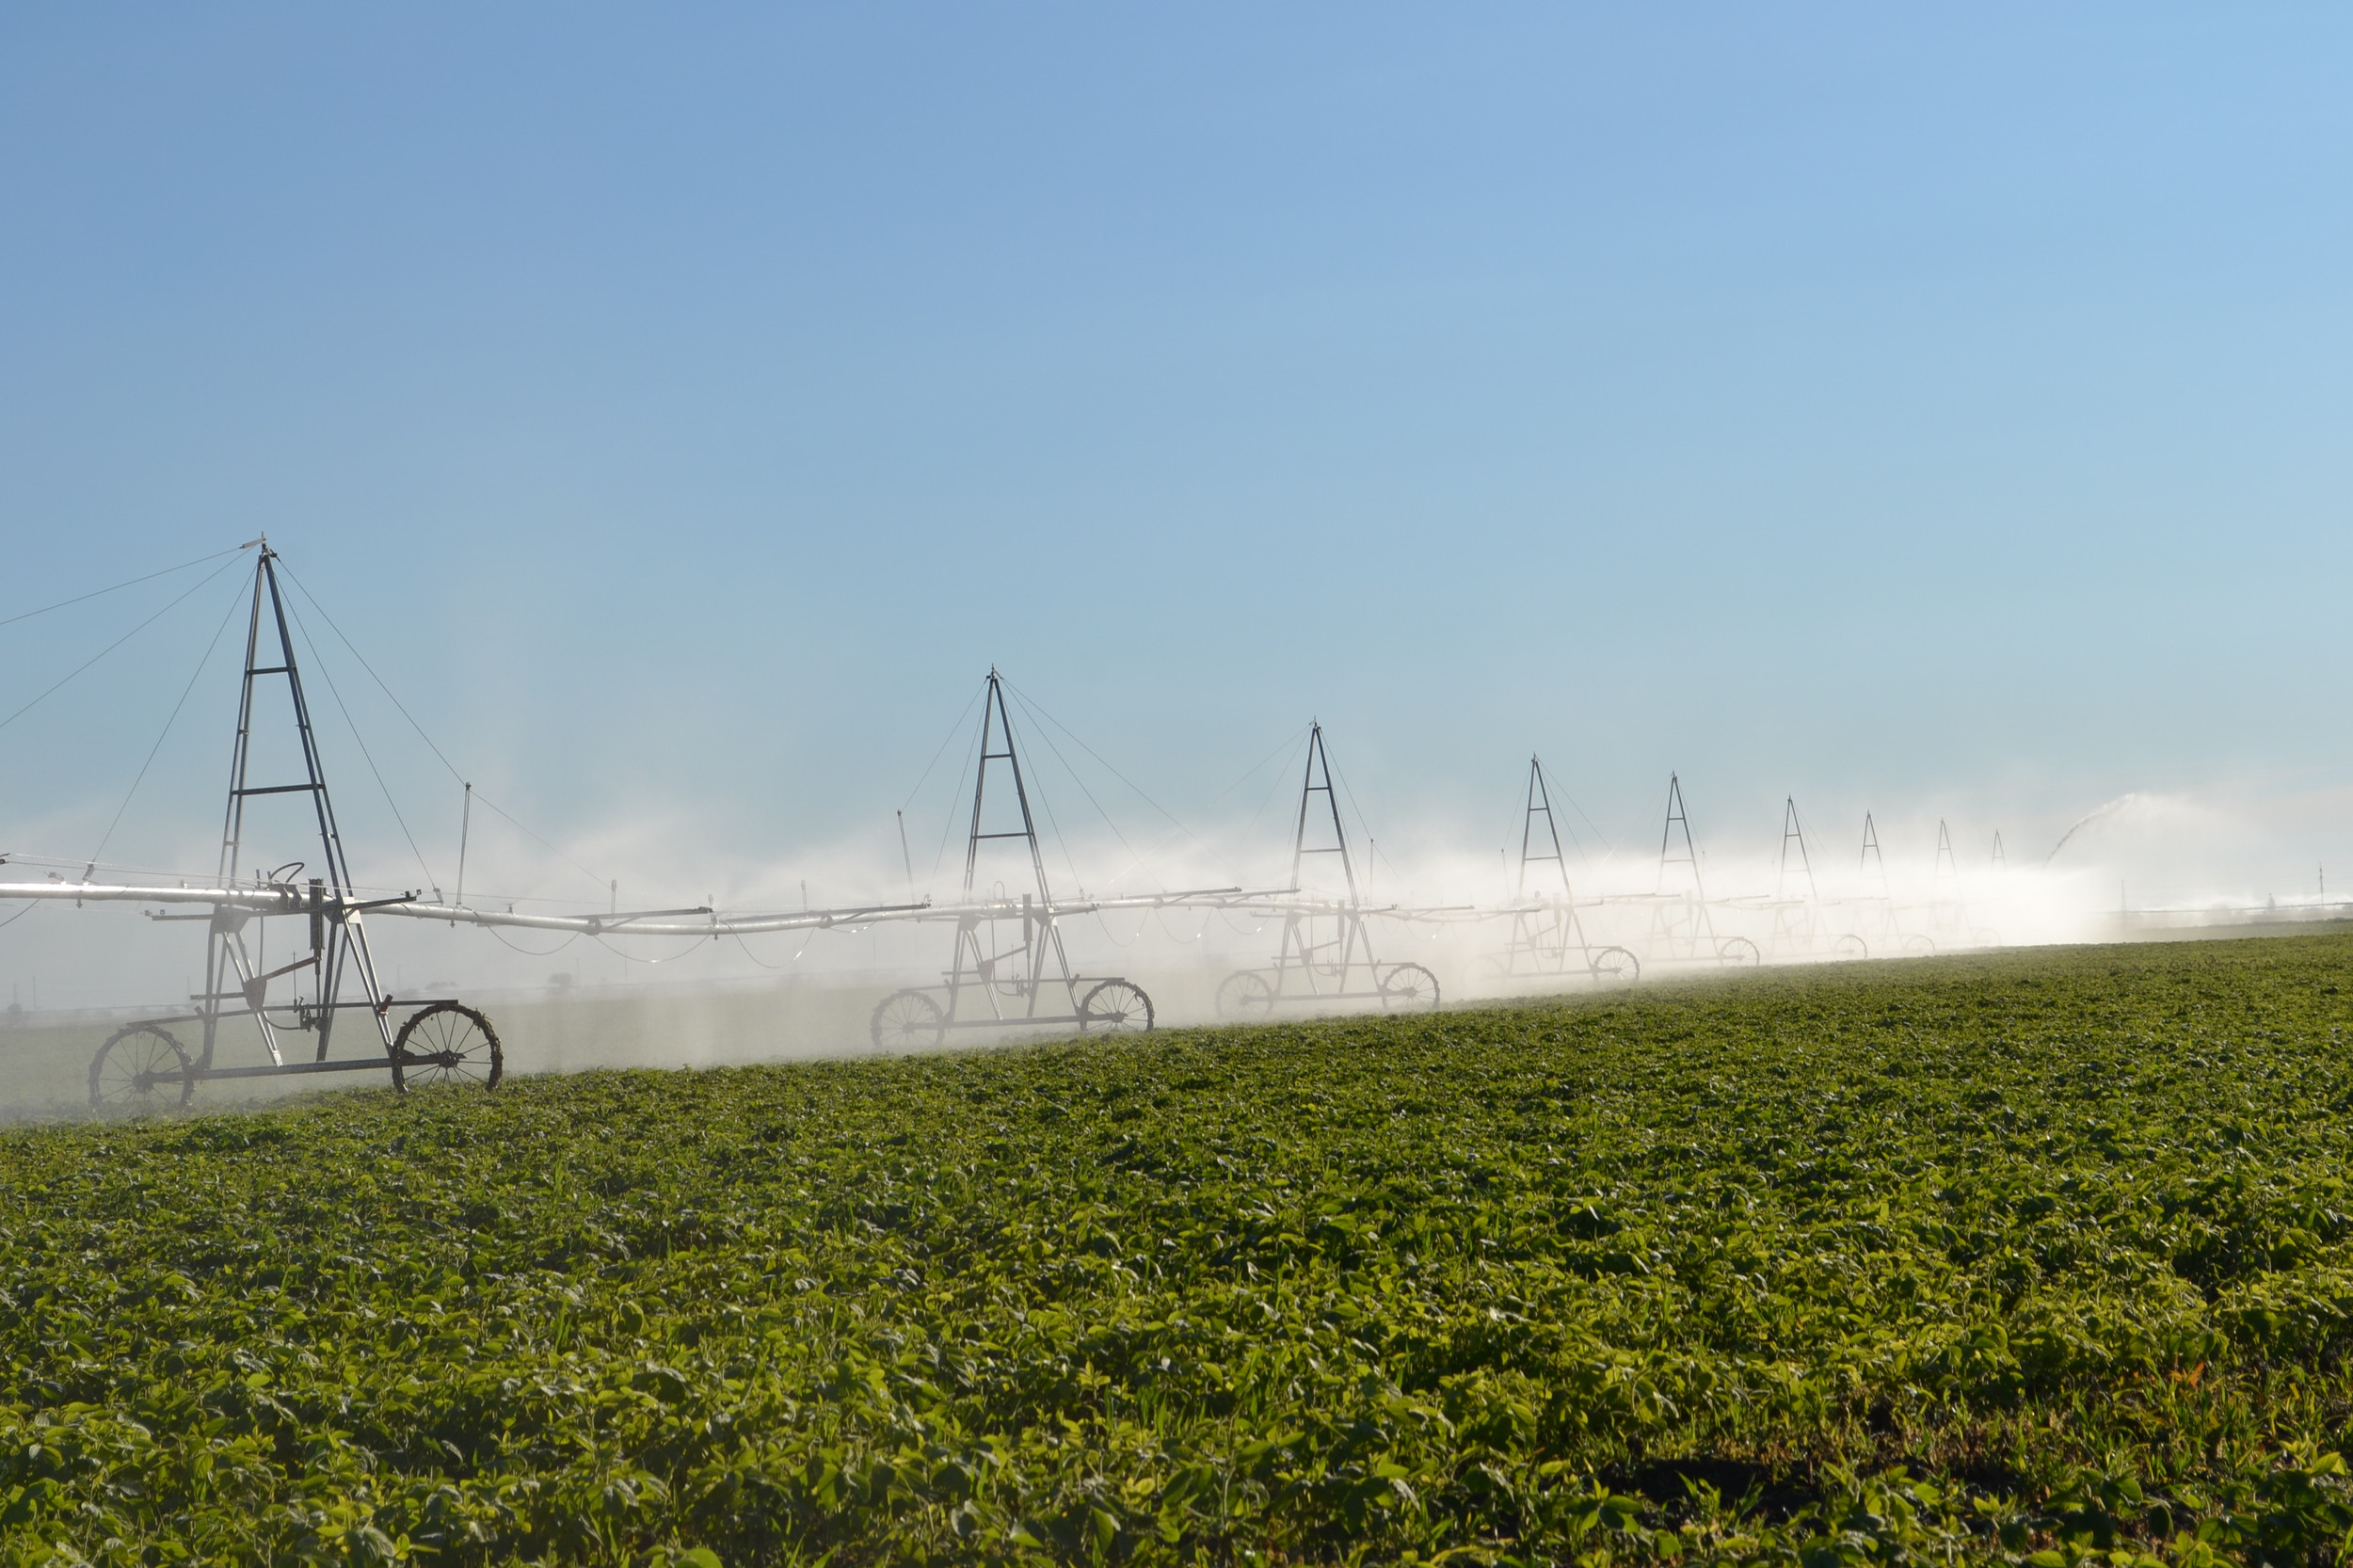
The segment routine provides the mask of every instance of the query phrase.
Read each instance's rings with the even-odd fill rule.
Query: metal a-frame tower
[[[1379,990],[1370,971],[1375,959],[1320,721],[1311,723],[1294,837],[1294,852],[1289,885],[1296,889],[1306,886],[1304,874],[1312,856],[1337,858],[1347,891],[1345,902],[1321,914],[1303,907],[1287,914],[1283,940],[1275,964],[1274,994],[1279,997],[1291,980],[1311,994],[1322,992],[1336,996],[1351,992],[1352,970],[1363,969],[1362,984]],[[1310,844],[1311,824],[1319,840],[1328,825],[1330,841]]]
[[[1774,896],[1771,902],[1772,924],[1769,940],[1777,953],[1805,954],[1811,952],[1816,941],[1819,901],[1801,821],[1792,796],[1785,796],[1784,827],[1779,855]]]
[[[1924,932],[1906,932],[1893,894],[1873,814],[1866,810],[1857,868],[1866,889],[1852,902],[1864,911],[1873,944],[1883,953],[1899,952],[1913,956],[1930,955],[1935,950],[1934,940]],[[1868,890],[1875,880],[1877,891]]]
[[[993,1020],[1004,1017],[1004,1002],[1018,1002],[1022,1020],[1037,1018],[1041,998],[1050,988],[1061,993],[1074,1018],[1078,1011],[1078,978],[1072,971],[1053,906],[1052,896],[999,671],[992,665],[985,685],[963,884],[964,902],[973,904],[984,843],[1016,840],[1024,848],[1034,889],[1022,891],[1017,920],[1000,920],[985,912],[968,911],[958,918],[948,984],[950,1018],[956,1017],[968,987],[986,997]],[[987,808],[992,765],[1000,768],[1018,815],[1019,827],[990,831]]]
[[[1743,936],[1722,937],[1717,932],[1677,774],[1671,774],[1657,881],[1651,900],[1653,913],[1648,957],[1656,961],[1754,964],[1762,959],[1756,945]],[[1683,882],[1688,872],[1688,887],[1669,885]]]
[[[1620,947],[1593,948],[1583,930],[1549,792],[1549,786],[1540,757],[1531,755],[1523,822],[1523,843],[1514,892],[1513,922],[1503,957],[1505,974],[1528,972],[1557,974],[1582,968],[1595,983],[1629,983],[1639,977],[1640,964],[1633,953]],[[1558,895],[1548,887],[1550,876],[1538,870],[1538,888],[1529,892],[1530,869],[1548,865],[1559,874]],[[1535,837],[1539,817],[1545,831],[1544,839]]]
[[[200,1080],[388,1068],[396,1091],[413,1081],[478,1083],[493,1089],[504,1076],[502,1045],[485,1016],[452,1000],[402,999],[408,1016],[394,1030],[394,1000],[380,987],[361,915],[369,909],[410,903],[416,892],[366,902],[358,897],[325,774],[280,581],[278,556],[263,536],[256,565],[216,882],[211,891],[176,890],[182,901],[214,903],[210,914],[156,914],[152,919],[207,920],[205,986],[192,1000],[196,1013],[128,1024],[102,1045],[89,1068],[90,1100],[101,1108],[139,1106],[172,1092],[184,1103]],[[261,829],[248,819],[252,803],[273,797],[304,797],[299,837],[316,840],[319,873],[298,881],[306,863],[292,860],[246,881],[248,841]],[[281,677],[299,760],[299,781],[254,783],[254,741],[262,724],[256,701]],[[264,970],[248,928],[273,916],[305,917],[308,955]],[[216,1061],[225,1021],[249,1016],[269,1059],[267,1065],[222,1066]],[[339,1013],[364,1008],[374,1032],[369,1052],[358,1057],[329,1057]],[[289,1060],[287,1033],[313,1032],[316,1046],[309,1060]],[[166,1027],[190,1022],[201,1032],[193,1054]],[[289,982],[295,996],[273,1004],[268,991],[279,981]],[[308,999],[299,990],[305,970],[312,983]]]
[[[1948,946],[1964,944],[1969,938],[1969,925],[1957,856],[1946,821],[1940,818],[1932,872],[1929,915],[1932,932]]]
[[[1666,885],[1671,868],[1689,868],[1692,894],[1705,908],[1705,896],[1700,865],[1680,789],[1679,775],[1672,773],[1662,840],[1657,892],[1663,895],[1669,892]],[[1673,845],[1678,827],[1682,836],[1683,847],[1679,856],[1673,852]]]
[[[1785,900],[1791,897],[1791,849],[1794,844],[1797,854],[1797,872],[1803,883],[1802,898],[1809,902],[1818,897],[1804,840],[1802,826],[1794,804],[1794,796],[1785,797],[1785,822],[1776,888],[1776,900]]]
[[[1083,1032],[1151,1029],[1153,1006],[1143,989],[1124,978],[1085,977],[1073,968],[1066,951],[1035,824],[1030,788],[1016,742],[1001,675],[993,665],[984,687],[961,902],[936,917],[956,922],[952,960],[941,985],[903,989],[882,1000],[872,1017],[872,1037],[881,1049],[938,1045],[949,1029],[1077,1024]],[[1018,893],[980,884],[984,845],[1016,842],[1026,850],[1027,886]],[[992,815],[991,801],[1012,804],[1011,814]]]
[[[243,1001],[250,1011],[273,1064],[283,1064],[279,1033],[264,1008],[268,982],[312,969],[315,983],[316,1061],[327,1060],[343,982],[347,975],[357,983],[388,1058],[393,1054],[393,1040],[323,768],[289,628],[273,551],[264,539],[257,566],[218,869],[218,885],[233,888],[243,871],[248,802],[261,797],[304,794],[312,809],[323,875],[307,879],[312,954],[264,973],[259,971],[243,935],[250,916],[224,909],[210,919],[202,1024],[201,1065],[209,1069],[215,1057],[223,1002]],[[250,782],[257,682],[277,677],[284,678],[304,776],[301,782],[254,785]],[[266,881],[279,884],[304,868],[296,862],[271,871]],[[275,653],[264,652],[264,630],[275,643]]]
[[[1515,896],[1527,899],[1529,872],[1531,865],[1549,863],[1556,867],[1561,881],[1561,900],[1573,908],[1574,893],[1553,810],[1549,799],[1548,785],[1539,756],[1531,755],[1523,829],[1523,841]],[[1546,853],[1536,853],[1540,846],[1533,834],[1538,816],[1545,821]],[[1549,898],[1549,889],[1544,889],[1539,896]]]
[[[1348,904],[1353,908],[1358,904],[1359,895],[1351,855],[1333,783],[1322,732],[1319,722],[1312,721],[1297,819],[1290,887],[1304,887],[1302,872],[1309,856],[1337,856],[1348,891]],[[1311,818],[1320,824],[1328,820],[1332,841],[1312,847],[1307,843]],[[1315,796],[1323,796],[1323,812],[1314,813]]]
[[[1439,997],[1436,976],[1418,963],[1382,963],[1375,959],[1364,904],[1337,800],[1321,721],[1311,723],[1295,832],[1290,883],[1294,897],[1285,907],[1282,942],[1272,967],[1236,971],[1220,984],[1217,1010],[1227,1016],[1262,1016],[1279,1003],[1378,1000],[1385,1007],[1436,1006]],[[1303,877],[1311,857],[1337,857],[1346,898],[1319,898],[1304,892]]]

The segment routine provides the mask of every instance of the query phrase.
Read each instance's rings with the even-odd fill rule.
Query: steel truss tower
[[[1801,820],[1792,796],[1785,796],[1784,824],[1772,908],[1772,925],[1769,940],[1777,952],[1803,954],[1812,952],[1817,936],[1819,900]]]
[[[190,998],[195,1013],[128,1023],[102,1044],[89,1068],[90,1101],[101,1109],[144,1108],[174,1093],[185,1104],[200,1081],[388,1068],[395,1091],[418,1082],[496,1086],[503,1077],[503,1049],[495,1031],[482,1013],[452,999],[393,999],[380,987],[362,916],[367,910],[411,904],[415,891],[366,902],[358,898],[321,759],[279,576],[278,556],[263,536],[257,557],[216,887],[210,889],[94,888],[92,896],[213,904],[209,914],[154,914],[152,919],[207,920],[205,989]],[[292,861],[254,875],[245,861],[256,824],[248,821],[251,803],[278,796],[304,798],[303,837],[316,836],[318,874],[302,877],[307,862]],[[253,781],[256,738],[273,682],[282,678],[298,755],[299,781]],[[249,944],[248,928],[273,916],[303,918],[310,952],[274,968],[264,968],[258,931]],[[252,1018],[268,1057],[267,1065],[221,1066],[216,1063],[224,1021],[242,1015]],[[339,1013],[365,1009],[380,1053],[332,1059],[329,1054]],[[288,1060],[285,1034],[313,1032],[317,1044],[308,1060]],[[189,1023],[201,1032],[193,1054],[168,1027]],[[292,982],[294,997],[272,1004],[271,984]],[[313,994],[305,1000],[298,983],[308,970]],[[394,1029],[394,1007],[407,1015]]]
[[[1347,888],[1346,902],[1326,916],[1293,911],[1286,919],[1284,940],[1277,960],[1277,971],[1296,970],[1309,990],[1347,991],[1351,969],[1375,961],[1320,722],[1312,722],[1296,824],[1290,886],[1304,888],[1303,872],[1310,856],[1336,856]],[[1328,823],[1331,842],[1309,846],[1310,821],[1320,827]],[[1321,795],[1321,810],[1315,808],[1317,796]]]
[[[1671,959],[1714,958],[1720,946],[1705,888],[1701,866],[1680,788],[1679,775],[1671,773],[1651,934],[1652,942]],[[1689,888],[1669,888],[1670,874],[1688,870]],[[1680,854],[1673,847],[1679,829],[1683,842]]]
[[[1143,989],[1125,978],[1082,977],[1069,962],[1034,821],[1030,786],[1016,746],[1001,675],[993,665],[985,681],[961,903],[939,916],[956,922],[952,958],[941,985],[902,989],[883,999],[871,1016],[872,1038],[878,1048],[920,1048],[940,1045],[951,1028],[997,1029],[1023,1025],[1077,1024],[1081,1032],[1149,1031],[1153,1024],[1153,1006]],[[1018,842],[1026,851],[1028,887],[1016,895],[1000,886],[981,888],[984,845]],[[991,819],[991,799],[1013,802],[1013,815]],[[991,827],[992,819],[1011,823],[1017,814],[1018,826]]]
[[[256,569],[218,872],[219,886],[232,888],[243,872],[248,803],[263,796],[305,795],[312,806],[323,874],[306,881],[311,956],[260,973],[243,935],[251,916],[242,911],[221,908],[209,919],[206,992],[196,1000],[201,1011],[200,1069],[212,1068],[225,1002],[241,1001],[254,1018],[273,1065],[284,1064],[279,1032],[264,1009],[268,982],[312,969],[315,984],[315,1014],[297,1001],[296,1027],[315,1027],[317,1062],[327,1061],[343,984],[347,976],[358,984],[398,1084],[401,1077],[387,1001],[380,990],[329,794],[287,620],[274,553],[264,539]],[[257,682],[282,676],[298,741],[303,776],[299,783],[250,783]],[[299,862],[279,867],[255,883],[281,884],[303,870]],[[265,634],[276,652],[265,653]]]
[[[1017,840],[1025,847],[1035,892],[1022,891],[1018,920],[1005,920],[988,913],[966,913],[958,919],[952,964],[948,977],[950,1018],[959,1016],[959,1002],[968,988],[978,988],[986,998],[994,1016],[1004,1017],[1003,1002],[1018,1002],[1022,1020],[1038,1017],[1040,996],[1049,985],[1062,991],[1074,1016],[1079,1011],[1078,978],[1071,969],[1057,920],[1025,780],[1015,742],[1000,673],[993,666],[986,681],[963,887],[965,903],[973,904],[983,845],[993,840]],[[992,764],[1000,766],[1018,812],[1019,828],[990,832],[985,825]]]
[[[1592,948],[1579,916],[1549,793],[1548,781],[1539,757],[1531,756],[1523,823],[1523,838],[1512,927],[1503,957],[1503,973],[1565,973],[1581,967],[1595,983],[1630,983],[1639,976],[1640,965],[1634,954],[1620,947]],[[1557,897],[1547,886],[1529,892],[1531,867],[1554,866],[1560,884]],[[1534,836],[1540,816],[1546,835],[1541,840]]]
[[[1368,928],[1368,917],[1340,811],[1321,722],[1311,723],[1294,837],[1291,892],[1301,895],[1285,909],[1282,941],[1272,967],[1236,971],[1222,984],[1217,994],[1218,1012],[1226,1016],[1263,1016],[1279,1003],[1377,1000],[1386,1008],[1435,1006],[1440,999],[1435,975],[1419,964],[1377,962]],[[1303,876],[1310,857],[1337,856],[1346,891],[1345,899],[1322,900],[1304,890]],[[1311,824],[1318,841],[1328,824],[1329,842],[1310,842]]]

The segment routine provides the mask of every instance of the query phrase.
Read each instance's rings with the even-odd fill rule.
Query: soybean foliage
[[[44,1127],[0,1136],[0,1526],[9,1560],[1204,1562],[1945,1560],[2326,1560],[2345,1542],[2353,1257],[2345,937],[2099,949],[1773,974],[1582,1000],[831,1064],[513,1080],[496,1095],[347,1093],[249,1113]]]

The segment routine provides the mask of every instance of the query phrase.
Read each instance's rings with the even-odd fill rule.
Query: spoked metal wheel
[[[1260,1018],[1270,1015],[1275,1002],[1275,988],[1266,975],[1258,970],[1236,971],[1221,984],[1216,997],[1216,1010],[1220,1016],[1231,1018]]]
[[[175,1038],[159,1025],[139,1022],[120,1030],[101,1046],[91,1064],[88,1077],[90,1103],[98,1110],[152,1110],[167,1103],[187,1104],[196,1083],[190,1057]]]
[[[1589,965],[1591,975],[1597,985],[1630,985],[1640,978],[1640,963],[1636,955],[1627,949],[1613,946],[1595,951],[1590,955]]]
[[[946,1020],[940,1006],[929,994],[917,988],[894,992],[878,1003],[872,1016],[872,1037],[876,1049],[918,1049],[940,1045],[945,1039]]]
[[[1103,981],[1088,992],[1079,1008],[1081,1032],[1141,1032],[1152,1030],[1155,1016],[1150,1000],[1141,988],[1123,978]]]
[[[1934,940],[1926,935],[1915,935],[1905,937],[1902,944],[1902,952],[1908,956],[1932,956],[1936,951]]]
[[[1433,1010],[1439,1005],[1440,996],[1437,979],[1432,971],[1420,965],[1408,963],[1392,967],[1379,980],[1378,985],[1384,1008],[1395,1010]]]
[[[1831,955],[1836,960],[1860,960],[1868,958],[1868,946],[1862,937],[1856,935],[1849,934],[1839,937],[1833,945]]]
[[[1742,936],[1733,936],[1721,941],[1718,950],[1721,962],[1729,967],[1754,967],[1760,965],[1762,960],[1761,951],[1753,941]]]
[[[409,1016],[396,1034],[393,1050],[403,1085],[462,1085],[493,1090],[503,1079],[503,1047],[493,1027],[482,1012],[456,1002],[437,1002]]]

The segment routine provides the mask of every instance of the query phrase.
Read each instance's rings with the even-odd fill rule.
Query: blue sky
[[[991,662],[1180,816],[1197,812],[1312,714],[1394,828],[1500,843],[1526,755],[1538,748],[1606,829],[1652,836],[1668,769],[1682,771],[1701,830],[1768,836],[1789,792],[1823,820],[1955,817],[2036,843],[2127,790],[2309,796],[2353,770],[2341,700],[2347,545],[2353,20],[2329,8],[14,8],[0,18],[0,616],[266,532],[461,769],[568,846],[641,814],[690,824],[683,858],[873,844]],[[227,600],[211,588],[0,736],[0,846],[77,853],[137,769]],[[216,665],[136,803],[145,854],[200,838],[216,817],[231,696]],[[169,595],[148,588],[0,632],[0,710],[24,699]],[[358,716],[436,856],[456,829],[455,786],[380,703]],[[370,796],[344,783],[357,836],[397,842]]]

